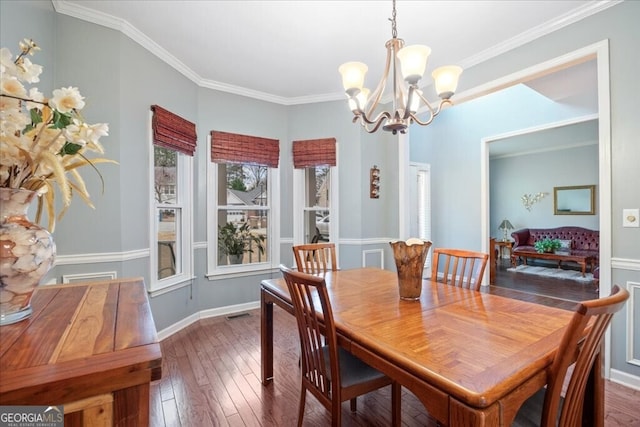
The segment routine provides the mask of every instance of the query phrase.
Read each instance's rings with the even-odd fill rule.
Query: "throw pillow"
[[[567,251],[571,249],[572,245],[572,240],[570,239],[568,240],[560,240],[560,249],[563,250]]]

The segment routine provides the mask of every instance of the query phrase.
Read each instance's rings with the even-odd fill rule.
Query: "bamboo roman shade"
[[[293,141],[293,159],[295,168],[303,168],[315,166],[336,166],[336,138],[322,138],[324,139],[303,140]]]
[[[193,157],[195,151],[197,138],[195,124],[157,105],[152,105],[151,109],[153,112],[152,124],[153,140],[154,145],[175,150]]]
[[[279,161],[279,140],[252,136],[216,131],[211,131],[211,161],[217,163],[247,163],[277,168]]]

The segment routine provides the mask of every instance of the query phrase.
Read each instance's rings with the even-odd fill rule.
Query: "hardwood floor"
[[[507,270],[511,265],[509,259],[503,259],[498,261],[498,266],[496,270],[496,281],[497,287],[510,289],[523,292],[571,301],[582,301],[597,298],[598,294],[595,283],[584,283],[567,279],[555,279],[517,272],[511,272]],[[552,266],[554,265],[543,261],[530,260],[529,265]],[[576,266],[574,270],[580,270]]]
[[[277,307],[274,310],[274,382],[265,388],[260,382],[260,310],[250,311],[243,316],[231,318],[222,317],[200,320],[161,342],[163,354],[163,378],[151,386],[151,426],[184,427],[228,426],[296,426],[299,395],[298,340],[294,318]],[[588,299],[596,297],[595,289],[581,285],[577,288],[574,283],[553,283],[548,279],[536,285],[529,275],[523,283],[515,277],[518,273],[506,272],[506,265],[500,265],[497,283],[501,286],[489,287],[488,292],[572,310],[577,298]],[[605,388],[605,426],[640,426],[640,392],[606,381]],[[358,411],[352,414],[347,403],[343,404],[343,426],[390,426],[391,393],[388,387],[358,398]],[[402,426],[436,426],[435,422],[414,395],[403,389],[402,410]],[[329,413],[309,394],[306,400],[304,426],[321,426],[330,425]],[[532,289],[547,296],[531,294]]]

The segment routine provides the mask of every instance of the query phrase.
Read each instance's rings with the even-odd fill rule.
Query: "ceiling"
[[[246,0],[204,1],[52,0],[56,11],[121,31],[201,86],[288,105],[339,99],[344,99],[338,68],[341,63],[353,60],[364,62],[370,67],[365,85],[374,88],[381,76],[385,57],[384,43],[391,37],[391,1],[325,1],[303,0],[286,1]],[[507,1],[399,1],[397,7],[397,35],[409,44],[425,44],[433,48],[425,76],[438,66],[452,64],[468,68],[613,5],[618,1],[551,1],[529,0]],[[535,88],[553,98],[555,90],[565,88],[567,80],[559,85],[547,76],[547,81]],[[429,85],[431,77],[426,77],[420,86]]]

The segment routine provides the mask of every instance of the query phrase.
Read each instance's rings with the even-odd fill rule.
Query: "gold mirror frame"
[[[595,215],[595,185],[585,185],[583,186],[576,186],[554,187],[554,215]]]

